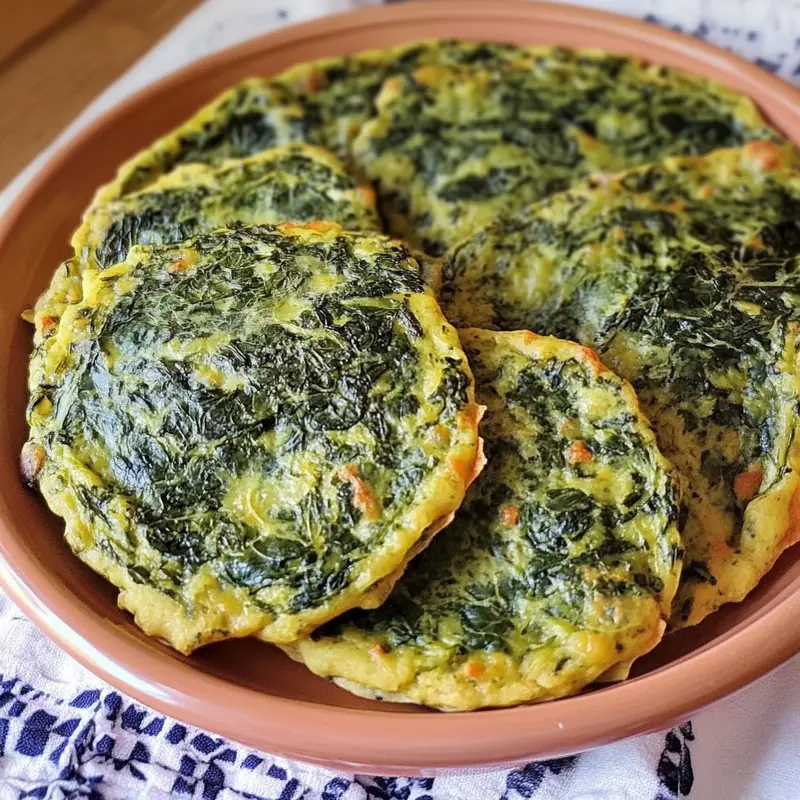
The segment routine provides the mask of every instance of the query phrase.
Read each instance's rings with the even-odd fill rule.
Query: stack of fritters
[[[705,80],[601,52],[449,41],[421,43],[298,66],[275,78],[245,80],[129,162],[96,195],[72,241],[75,256],[59,268],[35,310],[28,440],[22,455],[22,474],[65,521],[67,541],[78,556],[120,588],[119,600],[144,630],[186,653],[213,640],[252,635],[278,644],[308,667],[358,694],[452,710],[508,705],[572,694],[595,680],[618,679],[672,627],[694,624],[723,603],[743,598],[800,532],[797,443],[800,186],[796,157],[747,99]]]

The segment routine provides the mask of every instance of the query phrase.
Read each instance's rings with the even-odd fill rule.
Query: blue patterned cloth
[[[452,800],[459,798],[522,800],[568,796],[552,793],[578,772],[583,755],[532,763],[513,771],[440,778],[387,778],[337,774],[292,763],[251,750],[153,712],[92,678],[65,655],[55,650],[6,599],[1,600],[0,622],[10,634],[7,650],[23,644],[29,649],[26,670],[38,673],[34,683],[16,674],[0,674],[0,799],[36,798],[40,800],[101,800],[178,797],[208,800]],[[630,769],[626,779],[648,792],[618,797],[672,800],[689,795],[693,781],[690,746],[694,738],[691,722],[652,738],[652,764],[643,764],[647,781]],[[644,751],[636,744],[634,753],[640,761]],[[599,795],[583,794],[588,799]]]
[[[442,776],[437,778],[388,778],[336,773],[288,761],[252,750],[168,718],[137,703],[90,675],[37,631],[6,597],[0,595],[0,629],[5,633],[0,658],[0,800],[79,800],[110,800],[180,798],[203,800],[490,800],[542,800],[571,797],[589,800],[606,796],[607,800],[675,800],[688,795],[693,783],[690,746],[694,738],[692,724],[580,756],[532,763],[513,771]],[[621,787],[612,764],[623,765],[628,794],[598,795],[604,784]],[[593,791],[579,795],[562,794],[563,787],[572,781]]]
[[[129,800],[160,800],[173,797],[208,800],[614,800],[800,800],[800,695],[792,689],[800,685],[800,663],[796,660],[757,685],[670,731],[641,737],[573,757],[532,763],[507,772],[450,774],[434,778],[384,778],[331,772],[257,752],[167,718],[134,702],[84,670],[50,642],[0,592],[0,800]],[[750,58],[763,67],[800,85],[800,0],[633,0],[588,0],[588,5],[630,14],[710,40]],[[287,23],[357,6],[377,4],[378,0],[208,0],[152,52],[86,110],[57,142],[56,146],[126,94],[201,55]],[[0,213],[49,155],[43,154],[0,196]]]

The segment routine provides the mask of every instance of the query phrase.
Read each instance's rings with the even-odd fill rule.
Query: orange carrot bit
[[[580,347],[583,356],[592,366],[596,371],[601,372],[606,370],[595,350],[587,347]]]
[[[567,460],[570,464],[578,464],[590,462],[593,459],[593,455],[586,445],[582,440],[576,440],[568,447],[565,456]]]
[[[760,487],[763,477],[763,472],[760,464],[754,464],[746,471],[738,474],[734,480],[734,493],[737,499],[741,502],[748,502],[756,495]]]
[[[189,252],[170,263],[167,269],[169,273],[175,273],[184,271],[194,264],[196,260],[196,254],[192,252]]]
[[[755,249],[759,249],[763,247],[763,243],[762,239],[758,236],[756,236],[748,243],[748,247]]]
[[[700,188],[698,192],[698,196],[702,199],[707,199],[711,197],[715,192],[715,187],[711,184],[705,184]]]
[[[672,213],[679,213],[684,210],[685,204],[683,200],[676,199],[670,202],[666,209]]]
[[[725,540],[717,539],[711,543],[711,549],[713,554],[719,557],[725,557],[729,555],[732,550]]]
[[[468,678],[478,678],[484,673],[485,669],[479,662],[470,661],[465,664],[464,668],[464,672]]]
[[[747,155],[755,161],[762,170],[767,171],[773,170],[781,164],[782,156],[781,150],[779,146],[772,142],[764,140],[757,140],[749,143],[745,148]]]
[[[376,197],[374,189],[370,186],[365,184],[357,187],[356,191],[361,200],[366,205],[374,206],[376,201]]]
[[[340,477],[351,485],[353,493],[353,503],[362,513],[367,521],[376,521],[380,516],[380,509],[377,501],[371,492],[365,481],[360,477],[357,467],[351,463],[343,467],[340,471]]]
[[[306,90],[310,92],[314,92],[320,89],[322,84],[319,73],[315,70],[310,70],[306,78],[305,83]]]
[[[386,655],[386,651],[380,643],[377,643],[369,649],[370,655],[376,658],[381,658]]]
[[[503,524],[507,527],[511,527],[515,525],[519,518],[519,508],[514,505],[506,505],[501,512],[501,517]]]
[[[52,316],[44,316],[40,321],[40,330],[43,335],[49,335],[56,327],[60,318]]]

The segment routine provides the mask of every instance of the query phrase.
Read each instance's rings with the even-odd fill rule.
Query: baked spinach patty
[[[377,100],[377,115],[364,126],[354,143],[354,157],[360,169],[374,182],[388,230],[435,255],[491,222],[499,214],[520,208],[595,172],[612,172],[679,154],[698,154],[772,134],[750,100],[721,86],[662,67],[646,67],[637,61],[594,51],[572,51],[550,48],[529,48],[512,63],[492,68],[430,66],[388,79]]]
[[[76,256],[61,266],[36,306],[35,317],[56,325],[66,304],[80,297],[83,270],[90,264],[104,268],[123,261],[131,247],[137,244],[163,244],[176,242],[216,229],[251,224],[271,224],[285,222],[331,221],[351,230],[380,230],[373,190],[368,186],[358,184],[333,155],[321,149],[305,145],[289,145],[268,150],[250,158],[226,160],[219,165],[186,164],[161,177],[141,191],[91,209],[73,235],[71,243]]]
[[[458,64],[493,65],[515,59],[521,51],[514,45],[450,40],[429,40],[390,49],[367,51],[347,56],[302,63],[273,78],[250,78],[218,96],[187,121],[121,166],[114,180],[99,190],[92,204],[96,206],[143,188],[163,174],[184,163],[218,163],[224,159],[244,157],[278,145],[303,142],[325,147],[347,161],[350,156],[350,145],[361,126],[374,113],[374,99],[388,75],[412,70],[424,64]]]
[[[469,491],[454,520],[410,566],[384,604],[376,610],[351,612],[286,648],[312,670],[357,693],[382,699],[416,702],[446,710],[463,710],[547,699],[574,693],[615,665],[640,656],[660,639],[680,573],[681,545],[677,527],[678,499],[670,465],[660,454],[631,388],[602,365],[594,352],[576,344],[525,332],[497,333],[468,328],[460,336],[475,375],[478,399],[488,409],[481,425],[488,463]]]
[[[219,165],[189,164],[177,168],[139,192],[94,209],[73,236],[72,247],[83,260],[94,259],[99,267],[107,267],[124,260],[130,247],[136,244],[162,244],[180,241],[215,229],[242,225],[323,220],[337,223],[347,230],[380,230],[372,188],[358,184],[336,157],[324,150],[306,145],[289,145],[271,149],[249,158],[228,160]]]
[[[30,378],[29,439],[21,457],[24,476],[38,485],[51,510],[65,519],[67,542],[79,557],[121,589],[119,600],[148,634],[159,636],[184,653],[213,640],[256,633],[269,641],[289,641],[358,603],[374,583],[393,572],[424,533],[458,508],[475,467],[478,449],[477,416],[471,374],[457,338],[422,279],[419,260],[401,244],[379,235],[345,233],[337,226],[282,226],[223,230],[169,246],[135,246],[118,266],[85,272],[83,299],[67,307],[61,324],[33,353]]]
[[[579,186],[499,222],[452,251],[445,266],[441,300],[450,321],[506,329],[521,327],[574,339],[598,349],[606,364],[632,382],[655,429],[661,449],[688,479],[688,519],[683,533],[687,552],[683,577],[671,624],[677,627],[696,623],[724,603],[745,598],[783,550],[800,536],[800,446],[797,429],[800,365],[796,349],[800,318],[800,177],[796,152],[767,142],[753,142],[742,148],[719,151],[704,158],[667,159],[663,164],[631,171],[597,187]]]

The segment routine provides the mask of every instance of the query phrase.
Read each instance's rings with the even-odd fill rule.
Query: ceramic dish
[[[219,91],[250,74],[270,75],[296,62],[429,37],[451,37],[600,48],[630,54],[713,78],[753,97],[777,128],[800,143],[800,97],[790,86],[745,62],[705,44],[641,22],[580,8],[527,2],[473,0],[399,5],[369,9],[281,30],[198,63],[159,82],[113,110],[58,153],[6,216],[0,231],[0,273],[4,278],[0,319],[0,583],[26,613],[63,648],[99,676],[159,711],[262,750],[342,769],[388,774],[432,774],[456,768],[510,765],[531,759],[564,755],[631,735],[666,727],[770,671],[800,649],[800,548],[789,550],[744,604],[728,606],[698,627],[668,637],[657,650],[637,663],[631,680],[546,704],[480,712],[478,732],[459,714],[437,714],[412,706],[388,706],[357,698],[316,677],[278,651],[254,640],[213,645],[187,659],[141,633],[114,602],[115,590],[73,558],[62,538],[62,524],[17,478],[18,453],[26,435],[24,414],[30,330],[18,315],[36,299],[58,262],[68,254],[67,242],[96,186],[110,179],[117,164],[180,121]]]

